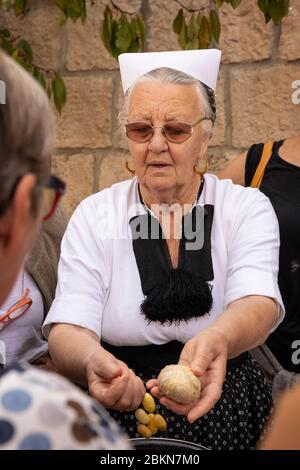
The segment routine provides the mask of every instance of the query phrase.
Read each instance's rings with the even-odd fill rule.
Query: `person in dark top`
[[[268,162],[261,182],[260,189],[270,200],[274,208],[279,222],[281,243],[278,281],[286,311],[285,317],[276,330],[267,338],[266,344],[283,367],[288,370],[296,373],[300,373],[300,247],[299,243],[300,237],[300,136],[285,140],[281,140],[273,144],[271,156]],[[221,179],[230,178],[235,183],[249,187],[261,158],[264,144],[254,144],[244,153],[233,160],[219,175]]]

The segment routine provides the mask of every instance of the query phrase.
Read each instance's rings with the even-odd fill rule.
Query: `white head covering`
[[[120,54],[119,59],[119,63],[124,94],[128,90],[133,83],[141,76],[155,69],[166,67],[181,71],[194,77],[215,91],[217,78],[221,57],[221,51],[216,49],[203,49],[201,50],[191,50],[177,51],[155,52],[129,53]]]

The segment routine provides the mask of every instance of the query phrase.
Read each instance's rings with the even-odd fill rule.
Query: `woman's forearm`
[[[58,372],[75,382],[83,384],[87,384],[87,378],[86,373],[88,360],[96,350],[102,350],[99,339],[96,334],[85,328],[73,325],[65,324],[55,324],[51,329],[48,340],[49,344],[49,350],[51,357]]]
[[[228,357],[231,358],[235,357],[241,353],[252,349],[263,343],[269,335],[270,331],[275,325],[278,319],[278,308],[276,303],[273,299],[261,296],[247,296],[231,303],[224,313],[214,322],[211,328],[224,336],[228,345]]]

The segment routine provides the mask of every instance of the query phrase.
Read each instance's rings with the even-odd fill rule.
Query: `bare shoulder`
[[[298,136],[286,139],[283,143],[279,150],[279,153],[280,157],[288,162],[298,166],[300,166],[300,135],[298,135]]]
[[[235,184],[239,184],[243,186],[245,186],[245,166],[247,154],[247,150],[231,160],[230,162],[218,175],[220,179],[231,179]]]

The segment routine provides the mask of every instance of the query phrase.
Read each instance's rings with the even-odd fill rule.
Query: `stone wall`
[[[56,150],[53,160],[53,172],[65,179],[68,185],[68,191],[63,203],[69,216],[80,200],[92,193],[130,176],[123,166],[127,155],[126,142],[118,124],[117,115],[122,103],[122,95],[117,62],[108,55],[100,41],[99,27],[107,0],[94,0],[94,6],[87,0],[88,7],[87,18],[85,24],[68,22],[61,28],[58,24],[59,12],[50,0],[29,0],[30,10],[21,21],[10,14],[0,17],[0,24],[5,24],[18,34],[29,40],[33,47],[36,64],[49,68],[57,68],[65,78],[68,92],[68,102],[61,115],[57,117],[57,133]],[[291,99],[293,82],[300,79],[300,1],[291,0],[291,12],[280,27],[276,27],[271,23],[265,25],[263,17],[257,10],[256,0],[244,0],[235,12],[228,4],[221,8],[222,33],[220,42],[223,58],[217,92],[218,118],[209,150],[209,158],[212,171],[217,172],[231,158],[252,143],[269,139],[284,138],[297,134],[300,128],[300,105],[293,104]],[[178,7],[174,0],[114,0],[118,5],[130,11],[140,10],[148,28],[146,50],[178,50],[177,40],[171,28],[172,22]],[[187,5],[199,5],[199,0],[181,0]]]

